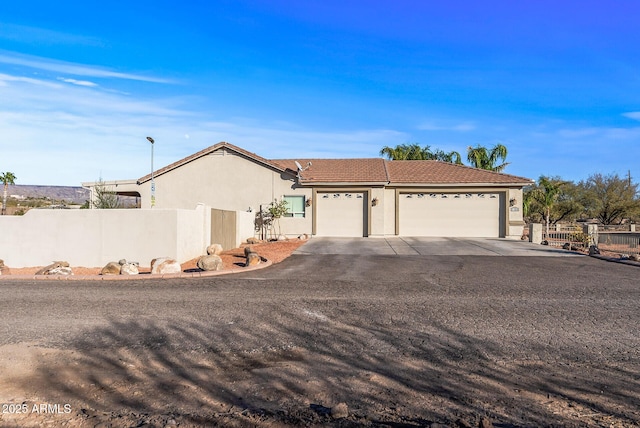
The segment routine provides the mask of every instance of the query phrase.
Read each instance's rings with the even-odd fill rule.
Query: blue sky
[[[223,140],[268,158],[377,157],[381,147],[413,142],[465,155],[467,146],[505,144],[509,151],[507,173],[537,179],[542,174],[578,181],[594,173],[615,173],[640,179],[640,3],[635,0],[495,1],[255,0],[111,1],[105,2],[24,0],[0,4],[0,171],[13,171],[19,184],[78,185],[84,181],[138,178],[150,172],[150,146],[144,137],[151,136],[156,140],[154,166],[158,168]]]

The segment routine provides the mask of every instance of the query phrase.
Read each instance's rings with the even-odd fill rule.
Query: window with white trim
[[[287,211],[284,216],[289,217],[301,218],[305,217],[305,196],[284,196],[283,198],[286,202]]]

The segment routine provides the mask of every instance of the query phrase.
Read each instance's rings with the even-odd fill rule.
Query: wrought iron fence
[[[549,227],[548,233],[545,227],[543,230],[543,242],[550,246],[560,247],[573,250],[586,250],[594,240],[592,236],[584,232],[581,225],[554,225]]]
[[[635,232],[635,225],[611,226],[607,226],[588,224],[557,224],[559,225],[550,225],[548,232],[544,225],[542,225],[542,243],[551,246],[580,251],[588,249],[590,245],[595,245],[600,251],[612,253],[622,256],[640,255],[640,232]]]

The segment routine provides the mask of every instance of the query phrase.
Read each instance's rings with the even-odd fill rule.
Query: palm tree
[[[502,172],[509,163],[504,163],[497,165],[498,160],[506,161],[507,153],[507,147],[501,144],[498,144],[489,150],[485,147],[479,145],[475,147],[468,147],[467,158],[470,163],[473,167],[498,172]]]
[[[566,182],[551,179],[542,175],[538,181],[539,188],[535,192],[533,197],[541,204],[544,209],[544,214],[546,225],[546,234],[549,235],[550,214],[552,209],[561,193],[563,189],[562,188]]]
[[[445,152],[441,150],[437,150],[434,154],[434,160],[437,160],[452,163],[459,165],[463,165],[461,155],[457,151]]]
[[[438,160],[452,163],[461,164],[461,157],[459,153],[454,151],[448,153],[441,150],[431,151],[429,144],[422,148],[419,144],[414,143],[410,144],[403,144],[393,147],[385,146],[380,151],[380,155],[384,156],[391,160]]]
[[[418,144],[402,144],[394,147],[384,146],[380,151],[380,155],[385,156],[389,159],[394,160],[410,160],[421,159],[422,149]]]
[[[2,181],[4,185],[3,197],[1,214],[4,215],[6,214],[6,204],[8,189],[8,185],[15,185],[16,176],[11,172],[5,172],[0,174],[0,181]]]

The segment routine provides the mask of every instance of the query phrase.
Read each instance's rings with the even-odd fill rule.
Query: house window
[[[283,198],[287,203],[286,208],[287,206],[287,213],[283,216],[288,217],[305,217],[305,196],[284,196]]]

